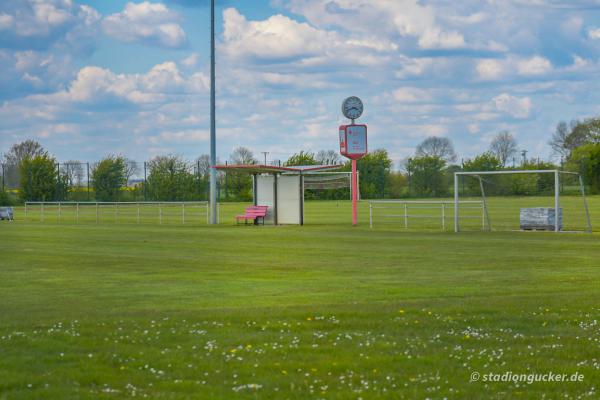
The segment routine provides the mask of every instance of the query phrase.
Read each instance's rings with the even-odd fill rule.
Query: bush
[[[0,190],[0,206],[13,206],[14,204],[14,202],[9,193],[3,190]]]
[[[29,157],[22,160],[20,165],[21,195],[22,200],[27,201],[52,201],[56,199],[60,190],[56,167],[56,160],[46,153],[30,158]]]
[[[125,186],[127,181],[126,174],[126,166],[125,159],[120,156],[108,156],[99,162],[93,167],[91,175],[92,185],[96,195],[96,200],[101,201],[119,201],[121,188]]]

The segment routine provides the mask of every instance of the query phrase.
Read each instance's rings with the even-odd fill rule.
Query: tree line
[[[28,140],[12,146],[3,158],[0,203],[7,204],[16,201],[63,201],[67,200],[124,201],[185,201],[208,200],[210,157],[204,154],[192,162],[173,154],[157,156],[142,165],[120,155],[108,155],[98,162],[91,164],[74,161],[60,163],[36,141]],[[443,137],[428,137],[416,147],[414,156],[404,159],[399,170],[393,170],[393,163],[385,149],[376,149],[359,161],[361,198],[443,197],[451,194],[454,171],[485,171],[519,169],[564,169],[581,173],[591,193],[600,193],[600,117],[580,121],[560,122],[549,142],[555,154],[561,157],[560,165],[527,157],[527,151],[519,151],[517,141],[511,133],[504,131],[496,134],[486,152],[457,163],[458,158],[451,140]],[[218,172],[218,198],[222,201],[249,201],[252,197],[252,178],[247,174],[232,172]],[[351,171],[350,161],[345,161],[335,150],[323,150],[316,153],[302,150],[278,164],[287,166],[333,164],[340,165],[340,171]],[[520,195],[544,192],[551,184],[546,177],[523,176],[507,179],[499,185],[496,193]],[[306,190],[309,199],[349,199],[349,187],[322,190]],[[230,156],[228,164],[259,164],[252,150],[238,146]],[[462,186],[463,191],[476,193],[479,188],[472,182]],[[143,179],[132,179],[143,174]],[[7,188],[18,188],[15,193]]]

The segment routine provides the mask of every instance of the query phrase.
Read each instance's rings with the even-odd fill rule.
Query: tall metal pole
[[[454,177],[454,223],[455,231],[457,234],[460,230],[459,221],[459,197],[458,186],[459,188],[458,181],[458,176],[455,172]]]
[[[555,211],[555,232],[559,232],[560,228],[559,220],[560,212],[560,203],[559,199],[560,185],[560,175],[558,170],[557,169],[554,173],[555,177]]]
[[[216,96],[215,73],[215,0],[211,0],[211,97],[210,102],[211,112],[210,147],[211,168],[210,169],[210,224],[217,224],[217,172],[214,167],[216,164],[216,123],[215,100]]]

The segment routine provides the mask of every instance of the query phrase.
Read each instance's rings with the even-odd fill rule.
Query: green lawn
[[[508,232],[481,233],[475,229],[459,234],[437,231],[437,226],[402,228],[402,220],[368,226],[368,203],[361,203],[361,227],[349,226],[349,202],[308,202],[305,227],[234,226],[232,216],[244,207],[239,204],[222,205],[222,225],[211,228],[198,219],[197,223],[116,223],[106,220],[96,224],[22,218],[22,209],[17,209],[17,222],[0,224],[0,399],[104,399],[141,398],[322,399],[429,398],[433,399],[600,398],[600,235]],[[584,375],[581,382],[482,382],[485,373]],[[515,200],[491,199],[497,213],[491,219],[514,221]],[[594,224],[600,228],[600,196],[589,200]],[[564,199],[564,206],[576,210],[577,199]],[[479,382],[470,382],[473,371],[481,374]]]

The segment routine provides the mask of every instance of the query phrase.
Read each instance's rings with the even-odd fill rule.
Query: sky
[[[347,122],[341,114],[341,102],[351,94],[362,98],[366,112],[357,122],[369,125],[369,149],[385,148],[397,165],[413,154],[416,145],[429,136],[447,137],[454,142],[459,158],[469,158],[487,150],[494,135],[505,129],[514,135],[520,148],[541,159],[553,158],[548,142],[558,122],[600,115],[600,0],[251,0],[217,0],[217,153],[225,161],[236,146],[248,147],[261,157],[260,152],[267,151],[269,160],[285,159],[295,152],[339,149],[337,127]],[[95,161],[111,153],[142,161],[163,154],[177,154],[191,160],[209,152],[209,64],[210,24],[207,0],[122,1],[116,0],[1,0],[0,5],[0,152],[6,152],[12,144],[27,139],[37,140],[59,160]]]

